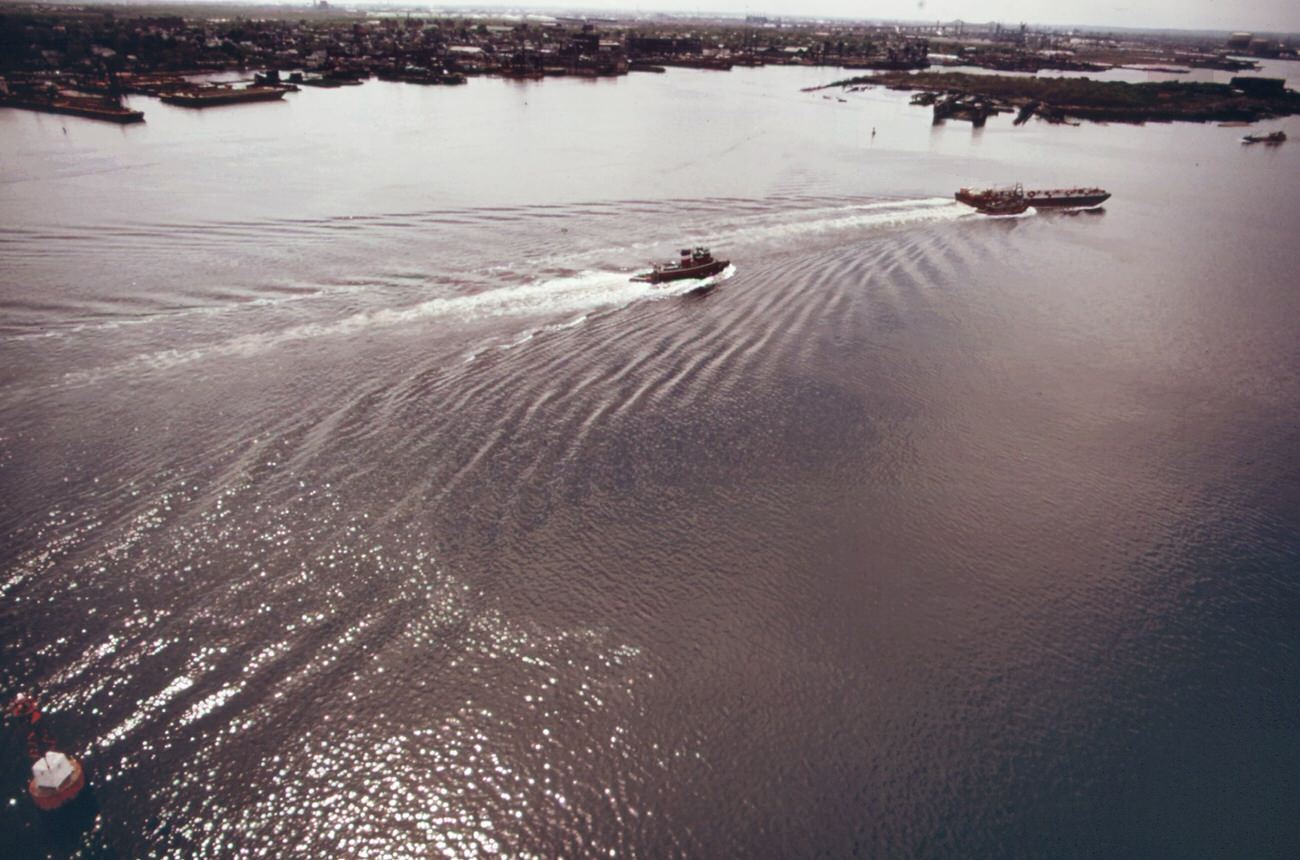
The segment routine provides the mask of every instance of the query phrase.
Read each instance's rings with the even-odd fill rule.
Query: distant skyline
[[[1114,0],[1108,2],[1023,0],[880,0],[870,3],[834,0],[649,0],[641,3],[625,0],[581,0],[574,8],[620,12],[723,13],[749,15],[817,17],[822,16],[876,20],[940,21],[961,20],[978,23],[993,21],[1015,24],[1068,25],[1157,29],[1236,30],[1300,33],[1300,2],[1296,0],[1235,0],[1229,3],[1212,0]],[[462,8],[559,8],[563,3],[521,2],[506,0],[445,4]],[[338,5],[348,5],[347,0],[338,0]]]
[[[570,5],[552,0],[468,0],[464,2],[422,2],[418,0],[330,0],[331,5],[344,8],[389,7],[492,12],[496,10],[551,12],[569,10],[603,14],[646,14],[658,12],[686,15],[726,14],[775,17],[830,18],[876,21],[1000,23],[1062,27],[1210,31],[1245,31],[1300,35],[1300,0],[1236,0],[1229,2],[1202,0],[1105,0],[1099,3],[1080,0],[881,0],[869,4],[847,0],[601,0],[578,0]],[[236,5],[308,7],[314,0],[53,0],[66,5],[210,5],[228,2]]]

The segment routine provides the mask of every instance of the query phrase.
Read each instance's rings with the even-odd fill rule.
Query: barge
[[[1029,208],[1042,209],[1080,209],[1095,208],[1110,198],[1110,193],[1100,188],[1075,187],[1066,189],[1024,190],[1022,185],[1017,184],[1011,187],[997,188],[961,188],[954,196],[957,201],[973,207],[985,214],[1019,214]]]
[[[10,107],[47,113],[66,115],[125,124],[140,122],[144,121],[144,113],[115,103],[96,98],[61,95],[50,99],[13,96],[0,97],[0,107]]]
[[[282,86],[252,86],[237,88],[222,84],[211,84],[161,93],[158,97],[164,103],[186,107],[197,108],[254,102],[280,100],[290,88]]]

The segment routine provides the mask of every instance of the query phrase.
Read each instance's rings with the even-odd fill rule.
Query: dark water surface
[[[387,84],[293,94],[283,103],[191,112],[140,99],[148,124],[134,129],[0,110],[0,528],[0,696],[39,686],[58,735],[87,762],[96,808],[73,820],[41,821],[26,800],[21,739],[6,735],[0,790],[0,855],[126,856],[982,856],[1289,857],[1300,854],[1300,243],[1300,145],[1241,147],[1241,130],[1192,125],[935,127],[900,94],[871,91],[840,102],[798,90],[836,73],[767,68],[527,85],[480,79],[455,90]],[[949,202],[959,184],[1102,184],[1116,195],[1103,211],[985,220]],[[626,281],[634,269],[702,241],[735,263],[707,296]]]

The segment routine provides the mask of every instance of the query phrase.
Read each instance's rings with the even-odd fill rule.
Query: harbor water
[[[79,817],[42,818],[25,798],[26,755],[16,735],[0,745],[0,856],[1293,857],[1300,853],[1300,340],[1300,144],[1241,146],[1242,129],[1197,125],[939,124],[900,92],[802,91],[842,75],[831,69],[763,68],[428,87],[389,83],[291,93],[284,102],[195,111],[132,98],[147,120],[134,128],[0,109],[0,697],[38,689],[52,730],[85,765],[93,807]],[[1029,187],[1102,186],[1114,195],[1101,210],[987,219],[951,200],[958,186],[1013,182]],[[699,243],[733,264],[706,294],[628,278]],[[1300,136],[1295,117],[1256,126]]]

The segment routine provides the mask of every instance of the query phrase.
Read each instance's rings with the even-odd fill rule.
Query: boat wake
[[[1037,210],[1031,207],[1021,212],[1010,212],[1006,213],[994,212],[980,212],[976,210],[970,210],[971,216],[978,215],[980,221],[1002,221],[1019,220],[1036,217],[1041,213]],[[1066,213],[1080,211],[1073,209],[1062,209],[1054,211]]]
[[[491,289],[470,295],[435,298],[404,307],[359,312],[335,321],[305,323],[270,332],[252,333],[192,349],[169,349],[141,355],[113,367],[64,375],[65,383],[84,384],[118,371],[165,369],[213,357],[252,357],[290,343],[351,336],[431,321],[449,321],[465,324],[505,317],[555,318],[578,315],[566,321],[546,324],[518,334],[504,348],[525,344],[540,332],[560,330],[582,324],[593,311],[616,310],[640,301],[656,301],[680,296],[704,286],[718,284],[735,274],[734,265],[711,278],[656,285],[629,281],[630,273],[615,271],[587,271],[536,280],[527,284]]]
[[[733,219],[708,219],[682,227],[675,221],[675,228],[728,254],[735,254],[738,246],[744,248],[752,244],[767,246],[789,240],[805,243],[811,238],[823,235],[830,236],[850,231],[864,233],[959,220],[970,216],[972,211],[949,198],[923,198],[882,201],[806,209],[780,210],[753,215],[738,223]],[[649,255],[651,251],[661,251],[665,245],[677,241],[679,234],[613,249],[625,254],[633,253]]]
[[[970,211],[948,198],[926,198],[918,200],[890,201],[855,205],[800,214],[797,218],[783,219],[777,223],[738,228],[734,233],[734,238],[748,241],[777,240],[788,238],[802,239],[811,235],[849,231],[870,231],[957,220],[969,215]],[[719,240],[729,238],[725,234]]]
[[[682,296],[711,289],[734,276],[736,268],[733,263],[721,272],[707,278],[673,282],[655,285],[638,282],[634,285],[644,288],[634,296],[629,295],[623,304],[616,306],[604,305],[591,310],[615,310],[639,301],[655,301]],[[498,350],[510,350],[528,343],[540,334],[554,333],[577,327],[588,321],[589,315],[585,313],[565,322],[549,324],[527,330],[508,342],[496,345]],[[471,363],[492,346],[478,346],[466,356],[465,363]],[[619,273],[618,278],[626,278],[625,273]]]
[[[973,217],[973,211],[946,197],[886,200],[823,199],[793,207],[786,200],[739,213],[715,207],[698,212],[681,211],[672,203],[657,217],[638,225],[639,242],[622,244],[628,225],[574,215],[571,224],[582,240],[537,236],[535,225],[517,235],[503,225],[493,251],[512,265],[481,268],[482,257],[452,258],[437,276],[412,268],[421,249],[403,247],[391,263],[406,274],[396,280],[358,273],[305,292],[295,291],[289,304],[272,295],[263,302],[241,302],[183,311],[194,322],[182,342],[148,344],[151,335],[141,332],[137,348],[122,350],[110,361],[59,375],[60,384],[79,385],[121,373],[154,372],[209,359],[255,357],[284,346],[386,334],[390,336],[424,335],[435,322],[462,330],[468,351],[450,349],[470,362],[490,349],[514,349],[544,333],[582,325],[593,314],[707,290],[735,276],[734,265],[711,278],[654,284],[630,280],[645,258],[655,258],[687,236],[721,247],[734,260],[774,259],[794,248],[804,253],[824,245],[827,252],[847,241],[868,240],[873,234]],[[491,320],[524,319],[524,324],[491,325]],[[152,317],[161,323],[177,315]]]

